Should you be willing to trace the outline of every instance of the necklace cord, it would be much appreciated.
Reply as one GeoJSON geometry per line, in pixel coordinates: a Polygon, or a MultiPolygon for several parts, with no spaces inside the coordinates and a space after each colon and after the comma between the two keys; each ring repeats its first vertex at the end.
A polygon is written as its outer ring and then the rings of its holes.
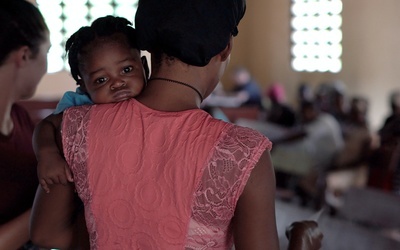
{"type": "Polygon", "coordinates": [[[196,88],[189,84],[179,81],[171,79],[159,77],[154,77],[156,78],[151,78],[147,81],[149,82],[153,80],[158,80],[167,81],[175,83],[188,87],[192,89],[197,93],[200,98],[201,102],[203,102],[203,97],[199,90],[196,89],[196,88]]]}

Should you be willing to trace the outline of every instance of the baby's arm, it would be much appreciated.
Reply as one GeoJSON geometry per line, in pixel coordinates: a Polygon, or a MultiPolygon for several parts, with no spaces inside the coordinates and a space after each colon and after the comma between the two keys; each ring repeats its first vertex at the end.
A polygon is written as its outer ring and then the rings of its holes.
{"type": "Polygon", "coordinates": [[[62,149],[59,148],[57,144],[57,140],[60,140],[59,136],[55,136],[59,134],[62,118],[62,113],[58,114],[53,114],[47,117],[38,124],[35,129],[33,139],[33,146],[38,162],[38,166],[37,171],[40,184],[46,193],[50,192],[48,185],[57,184],[61,184],[65,185],[68,181],[72,182],[73,180],[72,175],[62,154],[62,149]]]}
{"type": "MultiPolygon", "coordinates": [[[[52,192],[48,194],[44,193],[44,189],[39,187],[34,200],[30,222],[30,238],[34,244],[48,249],[52,248],[63,249],[89,249],[89,239],[84,218],[83,204],[77,195],[74,191],[75,187],[72,183],[66,183],[66,185],[51,185],[52,192]]],[[[62,118],[62,114],[51,115],[43,120],[36,128],[33,139],[34,141],[34,149],[40,162],[43,159],[48,161],[47,156],[59,157],[63,160],[63,164],[66,164],[62,157],[63,153],[60,130],[62,118]]]]}

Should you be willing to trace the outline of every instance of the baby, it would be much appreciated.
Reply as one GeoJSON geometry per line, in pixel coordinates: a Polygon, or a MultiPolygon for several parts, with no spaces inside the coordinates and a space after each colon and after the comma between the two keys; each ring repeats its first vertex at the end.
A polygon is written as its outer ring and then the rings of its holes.
{"type": "Polygon", "coordinates": [[[95,20],[91,26],[82,27],[69,38],[66,44],[66,49],[72,77],[76,80],[78,87],[76,92],[67,92],[60,101],[54,113],[39,123],[35,130],[33,141],[35,153],[38,161],[38,176],[40,184],[46,193],[51,192],[48,185],[57,184],[65,184],[69,181],[73,183],[73,176],[63,157],[62,150],[57,147],[55,133],[61,123],[63,110],[71,106],[120,102],[137,96],[145,86],[148,75],[148,68],[145,57],[141,57],[136,45],[136,32],[129,21],[120,17],[106,16],[95,20]]]}

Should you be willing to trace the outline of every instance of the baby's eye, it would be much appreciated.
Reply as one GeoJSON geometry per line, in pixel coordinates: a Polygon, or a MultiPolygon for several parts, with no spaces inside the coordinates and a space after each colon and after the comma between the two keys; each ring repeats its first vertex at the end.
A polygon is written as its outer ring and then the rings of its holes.
{"type": "Polygon", "coordinates": [[[96,78],[95,83],[100,84],[102,84],[106,82],[107,80],[107,78],[103,77],[97,79],[96,78]]]}
{"type": "Polygon", "coordinates": [[[133,67],[132,66],[128,66],[124,68],[122,72],[124,73],[128,73],[132,71],[133,69],[133,67]]]}

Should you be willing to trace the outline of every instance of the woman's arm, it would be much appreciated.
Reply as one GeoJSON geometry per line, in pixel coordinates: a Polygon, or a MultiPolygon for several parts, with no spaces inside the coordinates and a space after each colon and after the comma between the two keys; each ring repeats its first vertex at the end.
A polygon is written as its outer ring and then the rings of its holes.
{"type": "MultiPolygon", "coordinates": [[[[235,249],[239,250],[243,249],[250,250],[256,249],[275,250],[279,249],[279,243],[276,226],[275,207],[275,176],[269,151],[266,150],[253,170],[241,196],[240,197],[236,209],[234,219],[234,231],[235,249]]],[[[287,229],[287,236],[289,240],[289,245],[288,250],[315,250],[320,249],[322,242],[323,235],[319,229],[317,223],[313,221],[299,221],[294,223],[287,229]]]]}
{"type": "Polygon", "coordinates": [[[287,228],[286,235],[289,240],[288,250],[317,250],[322,247],[322,243],[323,235],[318,226],[318,223],[315,221],[311,221],[304,220],[302,221],[297,221],[293,223],[287,228]]]}
{"type": "Polygon", "coordinates": [[[29,241],[29,218],[31,213],[31,209],[29,209],[12,220],[4,224],[0,225],[0,249],[18,249],[22,246],[29,241]]]}
{"type": "Polygon", "coordinates": [[[83,219],[83,210],[79,199],[74,191],[74,187],[73,184],[63,185],[59,184],[51,186],[51,193],[45,193],[41,187],[38,188],[32,210],[30,225],[30,236],[33,243],[41,247],[49,248],[70,249],[86,249],[77,247],[87,245],[88,241],[87,233],[83,219]]]}
{"type": "Polygon", "coordinates": [[[248,250],[257,249],[275,250],[279,249],[279,244],[276,225],[275,210],[275,177],[272,165],[269,151],[265,151],[257,164],[253,170],[241,196],[238,201],[235,213],[233,225],[235,245],[235,249],[239,250],[244,249],[248,250]]]}

